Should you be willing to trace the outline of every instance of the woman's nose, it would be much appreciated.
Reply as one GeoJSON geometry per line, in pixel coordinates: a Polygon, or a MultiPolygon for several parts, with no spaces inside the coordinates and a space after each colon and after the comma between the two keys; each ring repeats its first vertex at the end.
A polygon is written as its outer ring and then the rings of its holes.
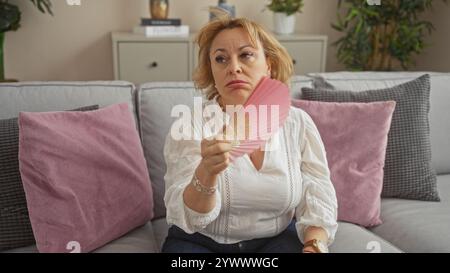
{"type": "Polygon", "coordinates": [[[233,58],[230,63],[229,68],[229,73],[232,74],[237,74],[242,73],[242,67],[239,61],[235,58],[233,58]]]}

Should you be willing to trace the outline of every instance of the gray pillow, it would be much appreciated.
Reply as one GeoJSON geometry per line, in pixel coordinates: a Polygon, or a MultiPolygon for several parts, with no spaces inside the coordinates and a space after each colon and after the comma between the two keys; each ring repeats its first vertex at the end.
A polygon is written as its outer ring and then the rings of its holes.
{"type": "MultiPolygon", "coordinates": [[[[31,245],[35,243],[35,241],[28,213],[26,198],[21,179],[19,168],[19,161],[18,157],[19,145],[19,130],[17,118],[0,120],[0,251],[31,245]]],[[[71,111],[86,111],[99,109],[99,105],[94,105],[76,109],[71,111]]]]}
{"type": "Polygon", "coordinates": [[[312,87],[316,89],[323,89],[332,90],[336,90],[334,86],[327,81],[327,80],[320,76],[316,76],[318,77],[314,77],[312,84],[312,87]]]}
{"type": "MultiPolygon", "coordinates": [[[[437,189],[436,176],[435,172],[431,165],[431,152],[430,129],[428,117],[430,109],[430,76],[426,74],[414,80],[391,88],[358,92],[346,91],[332,91],[329,85],[314,89],[308,88],[302,88],[302,98],[306,100],[312,100],[332,102],[368,102],[393,100],[397,102],[393,117],[389,134],[385,161],[382,197],[391,197],[429,201],[440,201],[437,189]]],[[[314,86],[318,87],[321,83],[317,81],[314,86]]]]}

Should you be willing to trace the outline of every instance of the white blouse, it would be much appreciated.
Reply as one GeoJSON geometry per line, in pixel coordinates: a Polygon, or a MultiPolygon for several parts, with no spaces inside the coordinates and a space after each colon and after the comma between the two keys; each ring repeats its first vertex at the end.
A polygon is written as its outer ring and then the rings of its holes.
{"type": "MultiPolygon", "coordinates": [[[[330,174],[322,141],[317,129],[309,115],[300,109],[291,107],[285,125],[267,143],[262,167],[259,171],[255,168],[248,155],[239,158],[218,176],[218,189],[216,193],[216,204],[213,210],[204,214],[192,210],[185,205],[183,195],[185,188],[191,183],[194,172],[201,160],[200,147],[201,140],[174,140],[169,133],[166,139],[164,153],[167,169],[165,177],[166,189],[164,200],[167,210],[167,221],[169,225],[175,225],[190,234],[198,232],[222,244],[230,244],[252,239],[275,236],[282,232],[290,223],[295,215],[297,235],[304,244],[304,231],[309,226],[316,226],[324,228],[328,235],[328,245],[333,242],[337,228],[337,201],[335,191],[330,179],[330,174]]],[[[218,104],[214,99],[206,103],[218,104]]],[[[205,122],[201,116],[201,120],[194,120],[194,122],[205,122]]]]}

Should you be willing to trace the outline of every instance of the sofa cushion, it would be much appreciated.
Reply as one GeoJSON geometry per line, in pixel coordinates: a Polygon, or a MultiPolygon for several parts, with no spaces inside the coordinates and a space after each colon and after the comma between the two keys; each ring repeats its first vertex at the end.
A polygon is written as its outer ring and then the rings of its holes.
{"type": "MultiPolygon", "coordinates": [[[[128,233],[120,238],[117,239],[92,252],[94,253],[155,253],[159,252],[159,246],[157,245],[153,231],[153,226],[150,221],[144,225],[133,230],[128,233]]],[[[35,244],[31,246],[13,249],[6,251],[0,253],[39,253],[35,244]]]]}
{"type": "Polygon", "coordinates": [[[395,245],[406,252],[450,252],[450,175],[437,175],[438,185],[441,199],[440,203],[396,199],[388,198],[382,199],[381,213],[383,224],[370,230],[395,245]]]}
{"type": "Polygon", "coordinates": [[[300,108],[309,114],[317,127],[324,144],[327,159],[331,174],[331,180],[335,188],[338,202],[338,220],[354,223],[366,227],[381,224],[380,215],[380,197],[383,185],[383,173],[388,135],[395,106],[395,101],[364,103],[340,103],[300,100],[292,100],[293,105],[300,108]]]}
{"type": "Polygon", "coordinates": [[[336,102],[368,102],[392,100],[397,102],[392,119],[392,123],[389,133],[385,164],[382,197],[392,197],[431,201],[439,201],[436,183],[436,176],[431,164],[431,147],[428,115],[430,108],[429,98],[430,84],[428,75],[423,75],[415,80],[386,89],[368,90],[363,92],[343,91],[334,91],[326,89],[317,89],[303,88],[302,93],[303,99],[336,102]]]}
{"type": "MultiPolygon", "coordinates": [[[[163,154],[163,150],[166,137],[172,124],[176,119],[176,117],[171,117],[171,111],[174,106],[179,104],[183,104],[191,108],[193,107],[194,97],[202,97],[202,93],[195,89],[193,82],[154,82],[141,85],[138,89],[137,100],[138,118],[140,122],[139,126],[151,179],[154,193],[154,199],[155,205],[154,210],[156,218],[165,216],[165,207],[163,199],[165,190],[164,177],[166,171],[166,167],[163,154]]],[[[312,79],[304,76],[294,76],[291,81],[291,96],[299,98],[302,87],[312,87],[312,79]]]]}
{"type": "Polygon", "coordinates": [[[336,235],[334,243],[330,247],[330,252],[333,253],[401,253],[402,251],[397,247],[382,238],[362,227],[349,223],[339,222],[339,226],[336,235]]]}
{"type": "MultiPolygon", "coordinates": [[[[339,225],[334,242],[330,247],[330,252],[335,253],[368,253],[374,251],[374,252],[378,251],[382,253],[398,253],[402,251],[385,240],[362,227],[349,223],[339,222],[339,225]]],[[[160,251],[167,236],[169,227],[165,219],[157,219],[159,220],[152,221],[154,230],[155,238],[160,251]]]]}
{"type": "Polygon", "coordinates": [[[108,82],[97,81],[93,82],[31,82],[9,83],[0,84],[0,119],[17,117],[20,111],[35,112],[39,112],[54,111],[64,109],[73,109],[84,106],[97,104],[101,107],[123,102],[127,102],[134,118],[135,116],[134,106],[135,96],[135,89],[133,84],[121,81],[112,81],[108,82]]]}
{"type": "Polygon", "coordinates": [[[66,252],[66,244],[71,241],[78,241],[83,252],[89,252],[100,247],[148,221],[152,216],[152,195],[149,177],[139,137],[127,103],[121,103],[95,111],[85,112],[49,112],[39,113],[21,112],[19,116],[19,153],[20,169],[31,222],[39,252],[66,252]]]}
{"type": "Polygon", "coordinates": [[[149,222],[142,226],[139,227],[120,238],[113,241],[98,249],[93,252],[95,253],[155,253],[159,252],[159,249],[155,239],[153,226],[151,222],[149,222]]]}
{"type": "MultiPolygon", "coordinates": [[[[27,204],[19,169],[19,131],[18,118],[0,120],[0,212],[0,251],[5,249],[14,248],[30,245],[35,243],[35,242],[27,208],[27,204]]],[[[75,109],[75,111],[86,111],[98,109],[98,105],[94,105],[75,109]]]]}
{"type": "Polygon", "coordinates": [[[152,221],[155,236],[155,240],[157,244],[159,251],[161,250],[167,236],[169,227],[165,218],[160,218],[162,219],[159,219],[152,221]]]}
{"type": "Polygon", "coordinates": [[[434,168],[438,174],[443,174],[450,173],[450,137],[450,122],[447,121],[450,116],[450,108],[448,104],[450,100],[450,73],[422,72],[336,72],[334,73],[313,73],[307,75],[314,76],[320,76],[329,84],[340,90],[360,91],[387,88],[410,81],[422,75],[426,74],[430,75],[431,90],[430,95],[431,106],[430,113],[430,128],[432,151],[432,163],[434,168]]]}

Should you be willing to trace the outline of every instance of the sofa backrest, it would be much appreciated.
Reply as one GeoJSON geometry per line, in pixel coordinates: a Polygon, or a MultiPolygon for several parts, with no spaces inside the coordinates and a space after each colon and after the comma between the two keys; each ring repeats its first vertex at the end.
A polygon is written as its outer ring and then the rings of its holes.
{"type": "Polygon", "coordinates": [[[117,103],[124,102],[129,103],[130,110],[135,114],[135,86],[129,82],[117,81],[106,82],[96,81],[94,82],[34,82],[6,83],[0,84],[0,119],[16,117],[22,111],[32,112],[61,111],[97,104],[101,107],[117,103]]]}
{"type": "MultiPolygon", "coordinates": [[[[194,96],[202,97],[202,93],[195,88],[192,82],[156,82],[144,84],[140,86],[137,93],[137,101],[138,117],[140,121],[140,130],[145,154],[152,183],[154,196],[154,208],[155,218],[157,218],[165,216],[165,207],[163,198],[165,190],[164,177],[166,170],[166,165],[164,160],[163,151],[166,137],[172,124],[177,119],[171,116],[171,111],[174,106],[181,104],[186,105],[192,108],[194,96]]],[[[291,82],[291,88],[292,96],[298,98],[302,87],[311,87],[312,80],[304,76],[295,76],[291,82]]]]}
{"type": "MultiPolygon", "coordinates": [[[[148,83],[140,86],[137,91],[131,83],[119,81],[109,82],[31,82],[8,84],[0,84],[0,119],[16,117],[20,111],[57,111],[77,108],[83,106],[97,104],[101,107],[122,102],[128,102],[139,123],[139,128],[142,139],[143,147],[153,187],[155,218],[163,217],[165,213],[165,207],[163,199],[165,190],[164,181],[164,176],[166,169],[163,153],[165,139],[175,118],[171,116],[171,111],[174,106],[180,104],[192,107],[194,96],[203,96],[194,86],[192,82],[158,82],[148,83]]],[[[431,112],[430,116],[433,153],[433,164],[439,173],[450,173],[450,123],[446,120],[450,115],[450,74],[438,73],[432,73],[431,112]]],[[[389,73],[385,74],[359,73],[329,73],[315,74],[310,76],[320,75],[326,79],[338,89],[351,87],[352,90],[383,88],[410,80],[424,73],[389,73]]],[[[299,99],[302,87],[311,87],[313,77],[296,76],[292,79],[291,88],[291,96],[299,99]]]]}
{"type": "MultiPolygon", "coordinates": [[[[203,96],[200,92],[195,89],[192,82],[181,83],[177,82],[158,83],[158,82],[141,85],[137,91],[131,83],[122,81],[100,82],[28,82],[0,84],[0,119],[17,117],[20,111],[36,112],[59,111],[97,104],[101,107],[122,102],[128,102],[131,110],[135,116],[136,121],[140,120],[139,128],[154,192],[154,202],[155,218],[165,216],[165,207],[163,199],[165,190],[164,181],[164,176],[166,169],[163,153],[165,138],[174,120],[170,114],[174,105],[183,104],[192,107],[194,96],[203,96]]],[[[293,78],[291,88],[293,97],[298,97],[302,87],[311,87],[312,80],[303,76],[297,76],[293,78]]]]}
{"type": "Polygon", "coordinates": [[[430,129],[432,149],[432,164],[438,174],[446,174],[450,173],[450,79],[450,73],[422,72],[335,72],[331,73],[312,73],[307,75],[314,77],[319,76],[323,78],[329,83],[339,90],[347,90],[358,91],[388,88],[417,78],[424,74],[430,74],[431,84],[430,100],[431,106],[429,118],[430,120],[430,129]]]}
{"type": "Polygon", "coordinates": [[[307,87],[311,88],[312,86],[313,79],[311,77],[303,76],[294,76],[291,81],[290,89],[292,98],[299,99],[301,96],[301,88],[306,87],[307,87]]]}
{"type": "Polygon", "coordinates": [[[166,166],[163,153],[166,138],[172,124],[176,118],[171,116],[172,108],[177,105],[186,105],[191,109],[193,105],[193,100],[195,96],[201,97],[201,93],[196,90],[192,82],[174,82],[160,83],[157,82],[153,83],[148,83],[140,86],[137,92],[137,104],[139,124],[143,147],[153,189],[154,213],[154,218],[160,218],[165,216],[165,206],[163,201],[165,190],[164,176],[166,171],[166,166]]]}

